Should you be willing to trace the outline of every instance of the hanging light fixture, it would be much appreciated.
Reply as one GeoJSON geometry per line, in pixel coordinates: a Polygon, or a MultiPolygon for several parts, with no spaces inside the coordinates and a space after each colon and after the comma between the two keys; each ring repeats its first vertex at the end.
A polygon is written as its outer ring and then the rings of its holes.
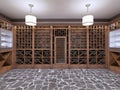
{"type": "Polygon", "coordinates": [[[86,4],[87,10],[87,15],[83,16],[82,19],[82,25],[85,26],[93,25],[94,21],[94,16],[93,15],[89,15],[88,12],[88,10],[90,6],[90,4],[86,4]]]}
{"type": "Polygon", "coordinates": [[[31,26],[35,26],[37,24],[37,20],[36,16],[31,15],[32,13],[32,9],[34,5],[33,4],[29,4],[30,10],[30,14],[25,16],[25,24],[31,26]]]}

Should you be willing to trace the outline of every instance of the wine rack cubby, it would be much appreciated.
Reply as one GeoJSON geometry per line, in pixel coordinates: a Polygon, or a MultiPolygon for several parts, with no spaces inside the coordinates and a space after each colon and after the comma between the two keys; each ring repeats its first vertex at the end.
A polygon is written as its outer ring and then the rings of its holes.
{"type": "Polygon", "coordinates": [[[79,63],[82,64],[87,64],[87,50],[79,50],[79,63]]]}
{"type": "Polygon", "coordinates": [[[16,63],[20,65],[25,64],[32,64],[32,50],[17,50],[16,53],[16,63]]]}
{"type": "Polygon", "coordinates": [[[105,55],[105,50],[98,50],[97,53],[97,64],[105,64],[106,62],[105,63],[105,59],[106,53],[105,55]]]}
{"type": "Polygon", "coordinates": [[[90,50],[89,53],[89,64],[100,64],[98,65],[102,64],[100,65],[105,64],[105,50],[90,50]]]}
{"type": "Polygon", "coordinates": [[[50,57],[51,53],[50,55],[50,50],[35,50],[34,53],[34,64],[51,64],[51,59],[50,57]]]}
{"type": "Polygon", "coordinates": [[[79,62],[78,54],[78,50],[71,50],[71,55],[70,53],[71,58],[70,63],[73,64],[78,64],[79,62]]]}
{"type": "Polygon", "coordinates": [[[94,27],[90,27],[89,32],[89,48],[92,49],[105,49],[105,33],[106,27],[100,26],[92,26],[94,27]]]}
{"type": "Polygon", "coordinates": [[[92,65],[96,65],[96,67],[100,65],[104,67],[106,66],[106,56],[107,58],[106,49],[106,37],[107,27],[104,25],[96,25],[88,27],[78,26],[55,26],[38,26],[32,27],[20,25],[16,26],[16,66],[23,65],[32,65],[33,67],[37,66],[37,67],[41,66],[43,67],[47,65],[51,68],[56,64],[56,66],[62,65],[64,61],[64,65],[71,67],[74,67],[74,65],[78,66],[78,67],[82,65],[82,66],[89,67],[92,65]],[[59,50],[59,52],[57,51],[55,50],[59,50]],[[61,62],[58,61],[61,60],[61,62]]]}
{"type": "Polygon", "coordinates": [[[0,74],[6,72],[11,69],[12,69],[12,51],[8,51],[6,52],[0,52],[0,74]]]}
{"type": "Polygon", "coordinates": [[[71,55],[70,53],[71,59],[69,60],[71,60],[70,64],[87,64],[87,50],[71,50],[71,55]]]}
{"type": "Polygon", "coordinates": [[[35,37],[34,41],[35,43],[34,44],[34,48],[50,48],[50,30],[49,29],[47,30],[46,28],[46,30],[39,28],[38,27],[35,31],[35,35],[34,39],[35,37]]]}
{"type": "Polygon", "coordinates": [[[28,26],[17,26],[16,29],[16,38],[17,36],[16,41],[16,48],[19,49],[25,49],[23,48],[31,49],[32,47],[32,34],[33,30],[32,32],[32,27],[28,26]]]}
{"type": "Polygon", "coordinates": [[[19,64],[24,64],[24,50],[17,50],[16,53],[16,63],[19,64]]]}
{"type": "Polygon", "coordinates": [[[109,60],[110,58],[109,63],[109,68],[114,71],[120,73],[120,49],[110,49],[109,56],[110,57],[109,60]]]}
{"type": "Polygon", "coordinates": [[[120,67],[120,52],[110,52],[110,57],[111,55],[110,60],[111,58],[110,65],[113,66],[120,67]]]}
{"type": "Polygon", "coordinates": [[[87,47],[87,33],[86,29],[81,30],[77,29],[78,30],[74,29],[76,30],[72,29],[70,33],[71,33],[71,42],[70,46],[71,44],[71,48],[79,48],[86,49],[87,47]]]}

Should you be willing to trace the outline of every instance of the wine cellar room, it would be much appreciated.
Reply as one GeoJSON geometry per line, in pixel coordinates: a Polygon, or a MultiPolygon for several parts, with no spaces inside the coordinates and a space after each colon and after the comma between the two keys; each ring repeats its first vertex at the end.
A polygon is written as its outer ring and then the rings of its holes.
{"type": "Polygon", "coordinates": [[[120,0],[0,0],[0,90],[120,90],[120,0]]]}

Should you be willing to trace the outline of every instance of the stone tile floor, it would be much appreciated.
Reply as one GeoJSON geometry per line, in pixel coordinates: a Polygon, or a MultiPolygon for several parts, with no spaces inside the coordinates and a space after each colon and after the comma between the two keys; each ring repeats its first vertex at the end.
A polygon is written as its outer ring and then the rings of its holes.
{"type": "Polygon", "coordinates": [[[14,69],[2,75],[0,75],[0,90],[120,90],[120,75],[110,71],[106,69],[14,69]]]}

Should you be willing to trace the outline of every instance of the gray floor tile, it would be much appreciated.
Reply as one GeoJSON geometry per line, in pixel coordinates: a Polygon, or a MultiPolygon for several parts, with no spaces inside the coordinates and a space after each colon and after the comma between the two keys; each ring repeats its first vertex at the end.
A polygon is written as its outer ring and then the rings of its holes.
{"type": "Polygon", "coordinates": [[[14,69],[4,74],[0,75],[0,90],[120,90],[120,75],[110,71],[106,69],[14,69]]]}

